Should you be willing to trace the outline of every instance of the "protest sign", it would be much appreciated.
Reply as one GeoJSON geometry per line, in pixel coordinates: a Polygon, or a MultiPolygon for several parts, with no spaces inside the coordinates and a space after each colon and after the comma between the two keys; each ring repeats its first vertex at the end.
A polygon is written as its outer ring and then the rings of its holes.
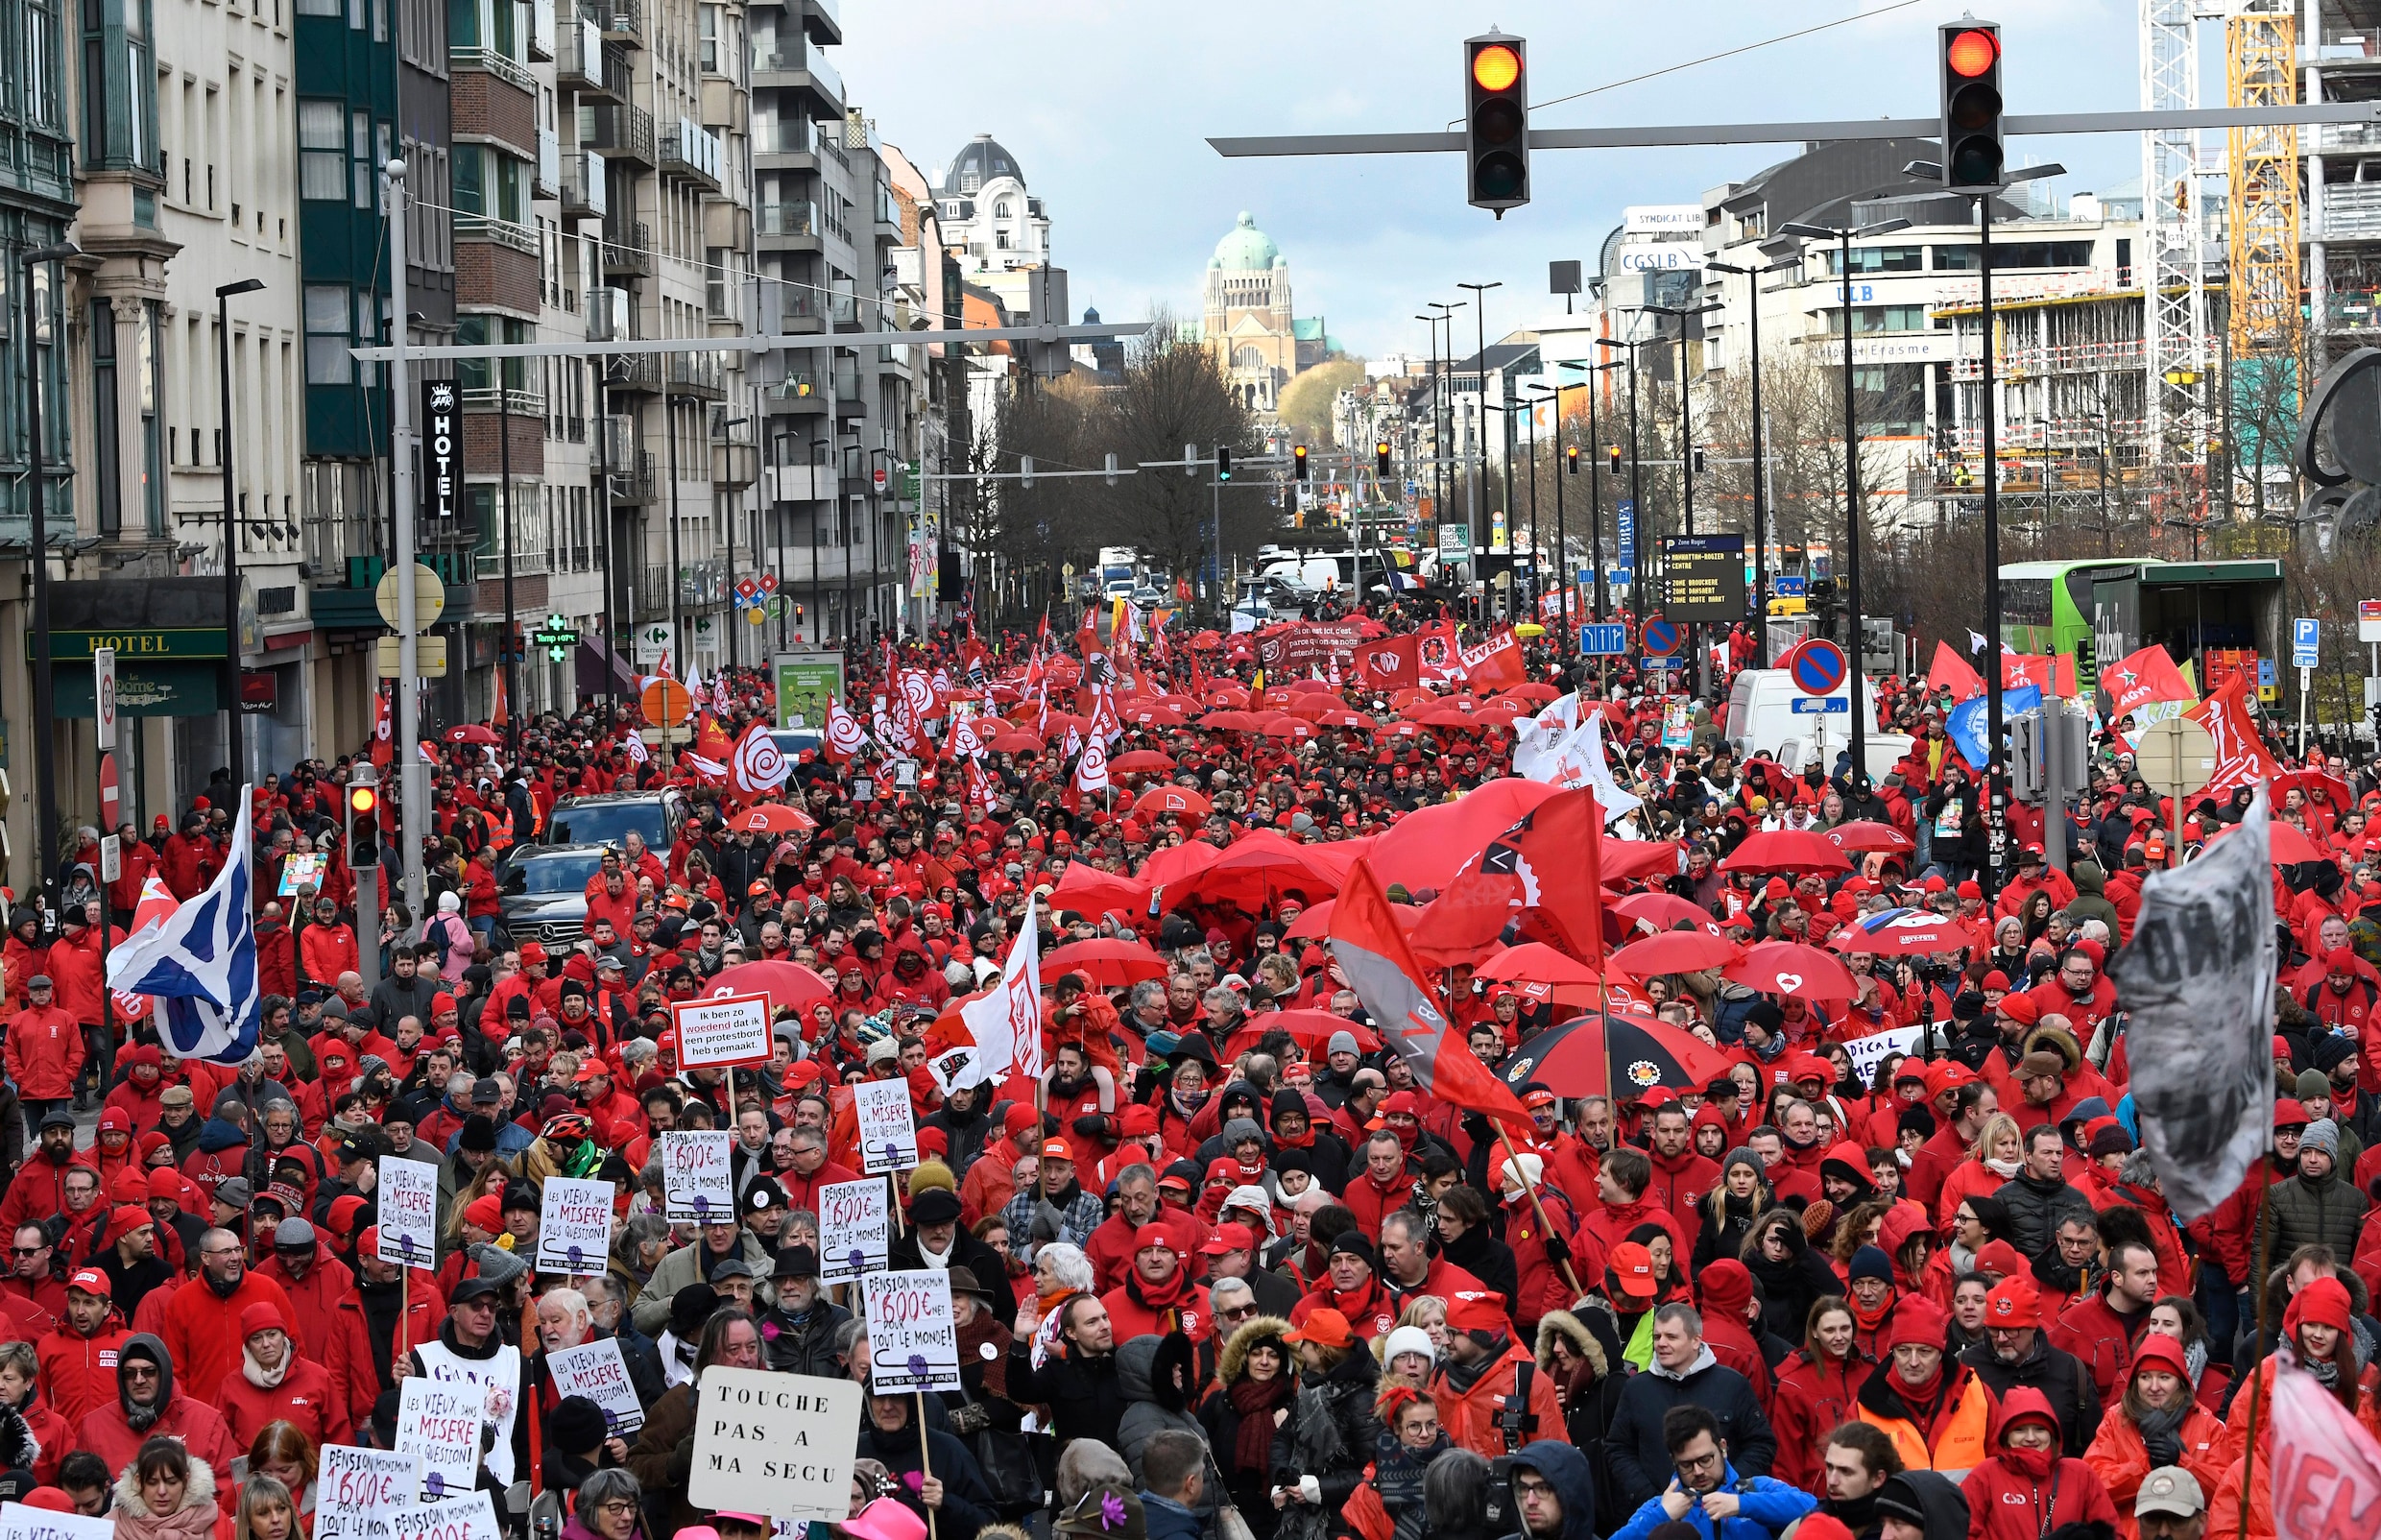
{"type": "Polygon", "coordinates": [[[394,1155],[382,1155],[377,1162],[377,1261],[429,1269],[436,1266],[438,1167],[394,1155]]]}
{"type": "Polygon", "coordinates": [[[1857,1075],[1864,1085],[1869,1082],[1877,1067],[1888,1053],[1899,1052],[1907,1054],[1914,1050],[1924,1029],[1919,1023],[1848,1041],[1844,1045],[1851,1059],[1857,1075]]]}
{"type": "Polygon", "coordinates": [[[858,1143],[863,1170],[871,1174],[910,1168],[919,1164],[913,1110],[906,1079],[881,1081],[863,1081],[854,1086],[858,1143]]]}
{"type": "Polygon", "coordinates": [[[672,1222],[731,1222],[734,1219],[733,1168],[731,1163],[732,1132],[720,1131],[666,1131],[661,1134],[666,1216],[672,1222]]]}
{"type": "Polygon", "coordinates": [[[764,994],[722,996],[672,1003],[669,1007],[678,1043],[677,1061],[681,1069],[726,1068],[765,1063],[771,1058],[769,998],[764,994]]]}
{"type": "Polygon", "coordinates": [[[872,1357],[872,1382],[878,1390],[937,1390],[960,1388],[955,1323],[948,1274],[936,1268],[884,1273],[864,1283],[866,1330],[872,1357]]]}
{"type": "Polygon", "coordinates": [[[314,1540],[391,1540],[390,1514],[418,1504],[422,1481],[422,1461],[416,1456],[333,1444],[323,1446],[317,1481],[314,1540]]]}
{"type": "Polygon", "coordinates": [[[604,1270],[608,1263],[613,1220],[614,1187],[610,1181],[551,1176],[545,1180],[541,1195],[537,1271],[587,1274],[604,1270]]]}
{"type": "Polygon", "coordinates": [[[113,1518],[84,1516],[10,1503],[0,1504],[0,1540],[114,1540],[116,1529],[113,1518]]]}
{"type": "Polygon", "coordinates": [[[479,1384],[469,1381],[447,1382],[413,1375],[401,1383],[395,1453],[417,1460],[421,1473],[421,1494],[433,1500],[472,1488],[476,1477],[481,1427],[485,1417],[486,1390],[479,1384]]]}
{"type": "Polygon", "coordinates": [[[285,859],[277,890],[278,896],[287,897],[296,895],[301,887],[310,885],[319,889],[325,873],[325,857],[318,853],[293,853],[285,859]]]}
{"type": "Polygon", "coordinates": [[[391,1514],[389,1521],[390,1540],[506,1540],[495,1516],[491,1494],[483,1489],[476,1489],[458,1499],[408,1507],[391,1514]]]}
{"type": "Polygon", "coordinates": [[[582,1396],[595,1403],[604,1415],[608,1436],[627,1437],[636,1433],[644,1424],[644,1410],[632,1383],[617,1339],[605,1337],[549,1353],[547,1360],[557,1398],[582,1396]]]}
{"type": "Polygon", "coordinates": [[[862,1387],[854,1381],[712,1365],[705,1369],[697,1384],[694,1450],[687,1486],[687,1502],[704,1509],[756,1512],[776,1518],[839,1523],[849,1512],[851,1474],[862,1410],[862,1387]]]}
{"type": "Polygon", "coordinates": [[[889,1226],[886,1183],[878,1177],[858,1181],[822,1185],[815,1193],[819,1222],[821,1283],[838,1283],[887,1270],[889,1263],[889,1226]]]}

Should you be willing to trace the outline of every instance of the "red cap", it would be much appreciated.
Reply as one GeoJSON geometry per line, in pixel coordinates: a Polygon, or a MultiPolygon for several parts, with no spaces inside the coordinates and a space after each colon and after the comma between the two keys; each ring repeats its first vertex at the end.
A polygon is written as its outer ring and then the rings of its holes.
{"type": "Polygon", "coordinates": [[[491,1233],[499,1232],[504,1228],[502,1217],[501,1200],[496,1193],[484,1193],[467,1205],[464,1214],[465,1222],[491,1233]]]}
{"type": "Polygon", "coordinates": [[[1632,1298],[1645,1299],[1653,1297],[1657,1290],[1649,1249],[1640,1242],[1624,1241],[1611,1248],[1608,1261],[1609,1269],[1624,1294],[1632,1298]]]}
{"type": "Polygon", "coordinates": [[[67,1287],[102,1297],[112,1297],[112,1285],[108,1275],[98,1268],[86,1267],[72,1274],[67,1282],[67,1287]]]}
{"type": "Polygon", "coordinates": [[[2336,1278],[2322,1277],[2312,1282],[2294,1296],[2285,1315],[2285,1331],[2295,1334],[2299,1325],[2309,1322],[2329,1325],[2344,1333],[2353,1330],[2351,1298],[2345,1287],[2336,1278]]]}
{"type": "Polygon", "coordinates": [[[1996,969],[1987,973],[1980,986],[1982,990],[2007,992],[2010,987],[2010,981],[2007,975],[2000,970],[1996,969]]]}
{"type": "Polygon", "coordinates": [[[524,965],[541,965],[548,960],[546,951],[540,943],[533,941],[521,944],[517,950],[520,960],[524,965]]]}
{"type": "Polygon", "coordinates": [[[1980,883],[1972,879],[1960,882],[1956,895],[1962,900],[1974,900],[1981,901],[1984,895],[1980,883]]]}
{"type": "Polygon", "coordinates": [[[1425,1110],[1421,1098],[1409,1090],[1402,1090],[1393,1094],[1382,1103],[1379,1110],[1384,1115],[1397,1114],[1412,1116],[1418,1119],[1425,1110]]]}
{"type": "Polygon", "coordinates": [[[1986,1329],[2020,1329],[2040,1325],[2040,1305],[2038,1289],[2030,1277],[2023,1274],[2015,1274],[2006,1278],[1987,1294],[1985,1310],[1986,1329]]]}
{"type": "Polygon", "coordinates": [[[1143,1103],[1132,1103],[1118,1113],[1119,1133],[1125,1138],[1147,1137],[1159,1133],[1159,1123],[1155,1108],[1143,1103]]]}
{"type": "Polygon", "coordinates": [[[1447,1326],[1451,1331],[1497,1334],[1509,1332],[1511,1324],[1504,1308],[1503,1297],[1499,1291],[1481,1289],[1460,1289],[1452,1292],[1447,1305],[1447,1326]]]}
{"type": "Polygon", "coordinates": [[[1344,1347],[1352,1345],[1356,1339],[1347,1318],[1337,1310],[1326,1307],[1312,1311],[1303,1324],[1283,1335],[1283,1341],[1291,1344],[1311,1342],[1328,1347],[1344,1347]]]}
{"type": "Polygon", "coordinates": [[[186,1189],[184,1180],[177,1170],[170,1167],[156,1167],[150,1169],[146,1180],[149,1199],[170,1198],[180,1202],[183,1200],[186,1189]]]}
{"type": "Polygon", "coordinates": [[[111,1132],[128,1134],[132,1133],[132,1119],[122,1107],[110,1105],[103,1110],[99,1119],[96,1131],[100,1133],[111,1132]]]}
{"type": "Polygon", "coordinates": [[[2004,1278],[2016,1276],[2026,1271],[2026,1263],[2022,1256],[2011,1243],[2006,1240],[1994,1239],[1979,1250],[1976,1260],[1976,1271],[2004,1278]]]}
{"type": "Polygon", "coordinates": [[[459,1010],[458,1004],[451,994],[442,992],[434,995],[429,1013],[434,1017],[443,1014],[459,1010]]]}
{"type": "Polygon", "coordinates": [[[108,1228],[111,1234],[118,1236],[133,1233],[139,1229],[153,1226],[156,1222],[146,1208],[126,1204],[110,1210],[108,1228]]]}
{"type": "Polygon", "coordinates": [[[2041,1013],[2039,1002],[2030,995],[2021,993],[2009,993],[1999,1004],[1997,1008],[2001,1014],[2023,1024],[2031,1025],[2038,1022],[2041,1013]]]}
{"type": "Polygon", "coordinates": [[[2187,1383],[2190,1377],[2185,1348],[2175,1338],[2160,1333],[2150,1333],[2134,1348],[2128,1375],[2149,1364],[2160,1365],[2187,1383]]]}
{"type": "Polygon", "coordinates": [[[1939,1306],[1922,1296],[1907,1296],[1895,1306],[1888,1319],[1888,1336],[1884,1345],[1887,1350],[1902,1345],[1926,1345],[1941,1350],[1945,1347],[1947,1317],[1939,1306]]]}
{"type": "Polygon", "coordinates": [[[1551,1092],[1541,1087],[1525,1094],[1522,1098],[1524,1108],[1534,1111],[1539,1108],[1555,1105],[1559,1098],[1551,1092]]]}
{"type": "Polygon", "coordinates": [[[1235,1251],[1254,1250],[1256,1244],[1253,1232],[1248,1226],[1237,1223],[1229,1223],[1217,1227],[1211,1238],[1200,1249],[1204,1255],[1219,1255],[1235,1251]]]}
{"type": "Polygon", "coordinates": [[[1041,1157],[1046,1160],[1058,1160],[1071,1163],[1074,1158],[1070,1145],[1064,1140],[1052,1139],[1044,1143],[1041,1150],[1041,1157]]]}
{"type": "Polygon", "coordinates": [[[2274,1107],[2273,1127],[2278,1129],[2290,1126],[2303,1126],[2310,1120],[2304,1106],[2296,1097],[2284,1097],[2277,1100],[2274,1107]]]}
{"type": "Polygon", "coordinates": [[[279,1307],[268,1300],[260,1299],[247,1306],[240,1315],[240,1334],[243,1341],[264,1330],[287,1331],[287,1326],[279,1307]]]}
{"type": "Polygon", "coordinates": [[[1155,1223],[1147,1223],[1139,1227],[1135,1235],[1135,1251],[1156,1248],[1175,1253],[1177,1249],[1171,1235],[1165,1226],[1155,1223]]]}

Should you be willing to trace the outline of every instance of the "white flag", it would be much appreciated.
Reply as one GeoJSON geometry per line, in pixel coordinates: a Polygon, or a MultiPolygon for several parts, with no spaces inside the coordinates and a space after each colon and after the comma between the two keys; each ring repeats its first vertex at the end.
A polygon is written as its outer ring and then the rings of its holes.
{"type": "Polygon", "coordinates": [[[966,1084],[990,1083],[1003,1079],[1013,1071],[1038,1080],[1044,1072],[1039,968],[1039,929],[1030,908],[998,984],[986,997],[962,1007],[961,1015],[976,1044],[976,1062],[963,1072],[974,1076],[966,1084]]]}
{"type": "Polygon", "coordinates": [[[160,922],[110,950],[107,979],[111,990],[154,997],[166,1049],[178,1058],[239,1064],[254,1051],[258,1038],[260,993],[253,912],[252,787],[243,787],[233,818],[230,854],[223,870],[202,894],[160,922]]]}
{"type": "Polygon", "coordinates": [[[1524,778],[1569,789],[1591,787],[1608,826],[1639,809],[1642,800],[1619,785],[1608,763],[1602,739],[1603,712],[1597,707],[1579,708],[1575,697],[1568,697],[1577,717],[1575,725],[1548,743],[1549,734],[1559,730],[1561,700],[1544,711],[1515,748],[1514,772],[1524,778]]]}

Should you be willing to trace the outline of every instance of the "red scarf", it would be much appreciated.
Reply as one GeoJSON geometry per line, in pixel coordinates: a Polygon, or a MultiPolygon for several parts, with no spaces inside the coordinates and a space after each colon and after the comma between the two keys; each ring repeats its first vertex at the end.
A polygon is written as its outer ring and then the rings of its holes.
{"type": "Polygon", "coordinates": [[[1183,1307],[1195,1302],[1197,1285],[1190,1279],[1187,1270],[1179,1266],[1164,1285],[1151,1285],[1135,1269],[1128,1274],[1126,1286],[1130,1297],[1139,1303],[1159,1312],[1160,1335],[1180,1330],[1180,1312],[1183,1307]]]}
{"type": "Polygon", "coordinates": [[[1275,1426],[1271,1411],[1291,1403],[1296,1388],[1286,1368],[1268,1381],[1261,1382],[1245,1377],[1231,1385],[1227,1396],[1239,1421],[1234,1452],[1235,1470],[1269,1473],[1275,1426]]]}

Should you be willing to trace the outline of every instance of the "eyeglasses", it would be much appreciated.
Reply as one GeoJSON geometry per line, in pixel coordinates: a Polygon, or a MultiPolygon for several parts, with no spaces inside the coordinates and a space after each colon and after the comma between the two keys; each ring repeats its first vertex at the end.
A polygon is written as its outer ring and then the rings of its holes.
{"type": "Polygon", "coordinates": [[[45,1246],[27,1247],[15,1246],[12,1248],[12,1255],[18,1257],[36,1257],[51,1249],[45,1246]]]}
{"type": "Polygon", "coordinates": [[[598,1504],[598,1511],[616,1516],[630,1514],[637,1510],[637,1504],[634,1499],[616,1498],[598,1504]]]}
{"type": "Polygon", "coordinates": [[[1257,1308],[1253,1304],[1235,1308],[1218,1308],[1216,1313],[1219,1319],[1228,1320],[1239,1320],[1254,1314],[1257,1308]]]}
{"type": "Polygon", "coordinates": [[[1678,1458],[1672,1461],[1673,1469],[1683,1475],[1717,1468],[1724,1458],[1722,1451],[1716,1449],[1706,1455],[1678,1458]]]}
{"type": "Polygon", "coordinates": [[[1543,1480],[1527,1477],[1519,1477],[1512,1480],[1511,1488],[1517,1498],[1551,1494],[1553,1490],[1551,1484],[1543,1480]]]}

